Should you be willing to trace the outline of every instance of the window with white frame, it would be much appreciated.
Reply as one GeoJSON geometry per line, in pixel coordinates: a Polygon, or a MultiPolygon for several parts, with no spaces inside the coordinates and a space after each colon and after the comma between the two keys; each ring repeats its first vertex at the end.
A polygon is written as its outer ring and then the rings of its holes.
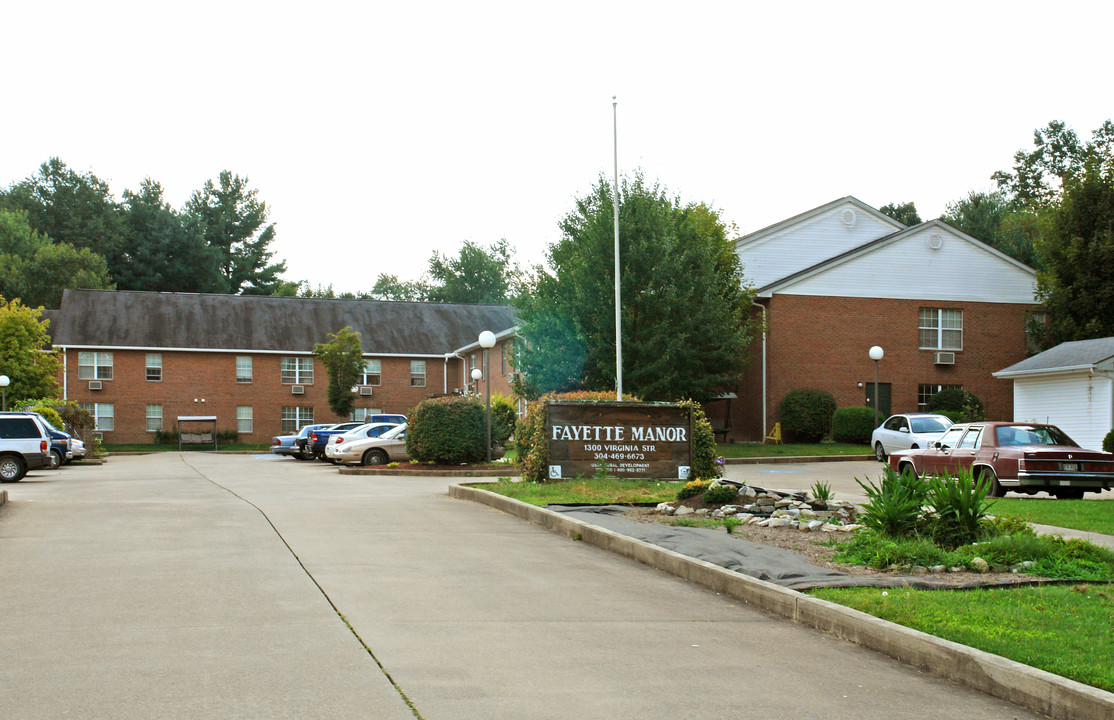
{"type": "Polygon", "coordinates": [[[935,394],[945,389],[962,389],[961,385],[923,384],[918,384],[918,410],[922,412],[927,411],[927,407],[930,400],[935,394]]]}
{"type": "Polygon", "coordinates": [[[281,362],[281,382],[284,384],[297,384],[302,385],[313,384],[313,358],[284,357],[281,362]]]}
{"type": "Polygon", "coordinates": [[[361,377],[360,385],[371,385],[378,386],[381,382],[381,361],[377,359],[367,359],[365,363],[364,371],[361,377]]]}
{"type": "Polygon", "coordinates": [[[149,433],[163,430],[163,406],[160,404],[146,404],[146,429],[149,433]]]}
{"type": "Polygon", "coordinates": [[[162,372],[162,353],[146,353],[145,376],[147,381],[161,381],[163,377],[162,372]]]}
{"type": "Polygon", "coordinates": [[[507,349],[507,344],[505,343],[500,347],[501,353],[501,371],[504,376],[508,374],[507,349]]]}
{"type": "Polygon", "coordinates": [[[476,353],[471,353],[469,360],[469,371],[476,369],[476,353]]]}
{"type": "Polygon", "coordinates": [[[963,319],[962,310],[935,308],[921,308],[919,312],[919,348],[931,350],[962,350],[962,338],[963,319]]]}
{"type": "Polygon", "coordinates": [[[104,352],[82,351],[78,353],[78,378],[82,380],[113,380],[113,352],[104,352]]]}
{"type": "Polygon", "coordinates": [[[253,406],[236,406],[237,432],[243,434],[249,434],[253,432],[253,406]]]}
{"type": "Polygon", "coordinates": [[[367,418],[374,415],[382,414],[383,412],[381,408],[355,408],[352,412],[350,420],[358,422],[368,422],[367,418]]]}
{"type": "Polygon", "coordinates": [[[411,362],[411,386],[416,387],[425,387],[426,383],[426,364],[424,360],[415,360],[411,362]]]}
{"type": "Polygon", "coordinates": [[[313,407],[289,406],[283,406],[281,412],[281,432],[288,434],[297,433],[301,428],[314,422],[314,416],[313,407]]]}
{"type": "Polygon", "coordinates": [[[92,415],[94,422],[94,430],[101,431],[112,431],[114,428],[114,406],[110,403],[96,403],[80,402],[79,407],[86,410],[92,415]]]}
{"type": "Polygon", "coordinates": [[[516,411],[517,417],[521,418],[525,418],[527,413],[528,407],[527,401],[519,397],[516,402],[516,411]]]}
{"type": "Polygon", "coordinates": [[[236,383],[252,383],[253,365],[251,356],[236,356],[236,383]]]}

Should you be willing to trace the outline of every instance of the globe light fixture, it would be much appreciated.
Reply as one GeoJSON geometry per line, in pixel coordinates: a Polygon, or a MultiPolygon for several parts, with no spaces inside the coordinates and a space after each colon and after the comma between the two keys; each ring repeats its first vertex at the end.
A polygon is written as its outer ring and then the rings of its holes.
{"type": "Polygon", "coordinates": [[[10,384],[10,380],[8,376],[4,375],[0,375],[0,393],[2,393],[2,400],[0,400],[0,410],[6,411],[6,389],[10,384]]]}
{"type": "MultiPolygon", "coordinates": [[[[486,439],[486,459],[489,464],[492,460],[491,437],[491,402],[490,398],[491,392],[490,382],[488,350],[496,345],[496,337],[493,332],[486,330],[479,333],[478,342],[483,349],[483,375],[486,379],[486,401],[485,405],[486,439]]],[[[473,379],[480,380],[475,375],[478,369],[473,369],[473,379]]]]}

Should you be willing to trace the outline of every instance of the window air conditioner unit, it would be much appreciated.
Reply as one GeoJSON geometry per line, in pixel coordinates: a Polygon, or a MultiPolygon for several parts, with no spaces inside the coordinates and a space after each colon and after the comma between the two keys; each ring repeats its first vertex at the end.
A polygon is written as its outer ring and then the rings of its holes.
{"type": "Polygon", "coordinates": [[[102,390],[102,382],[98,380],[94,380],[89,382],[89,390],[93,391],[97,391],[102,390]]]}
{"type": "Polygon", "coordinates": [[[934,363],[937,365],[955,365],[955,352],[936,352],[934,363]]]}
{"type": "Polygon", "coordinates": [[[371,396],[373,393],[373,388],[369,386],[361,386],[358,393],[362,396],[371,396]]]}
{"type": "Polygon", "coordinates": [[[461,395],[464,393],[464,389],[460,387],[455,387],[452,392],[457,395],[461,395]]]}
{"type": "Polygon", "coordinates": [[[101,440],[103,443],[103,432],[97,431],[92,433],[92,436],[94,440],[101,440]]]}
{"type": "Polygon", "coordinates": [[[306,392],[304,386],[300,385],[292,385],[291,391],[293,395],[302,395],[306,392]]]}

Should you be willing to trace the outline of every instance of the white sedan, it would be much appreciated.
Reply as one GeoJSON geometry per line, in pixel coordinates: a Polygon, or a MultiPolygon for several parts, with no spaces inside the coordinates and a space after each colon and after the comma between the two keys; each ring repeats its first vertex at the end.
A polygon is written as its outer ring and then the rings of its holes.
{"type": "Polygon", "coordinates": [[[945,431],[953,425],[952,421],[944,415],[926,413],[894,414],[872,433],[871,443],[877,459],[884,462],[890,453],[902,450],[924,448],[943,435],[945,431]]]}
{"type": "Polygon", "coordinates": [[[328,444],[325,451],[327,459],[339,464],[383,465],[389,462],[408,461],[405,439],[406,424],[390,428],[378,437],[359,437],[337,443],[328,444]]]}

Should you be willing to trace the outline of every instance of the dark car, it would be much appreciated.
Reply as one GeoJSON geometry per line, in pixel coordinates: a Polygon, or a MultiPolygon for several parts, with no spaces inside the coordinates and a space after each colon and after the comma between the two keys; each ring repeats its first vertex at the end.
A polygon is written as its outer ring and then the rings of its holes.
{"type": "Polygon", "coordinates": [[[320,460],[325,460],[325,449],[329,441],[333,436],[342,434],[350,430],[365,424],[365,421],[348,421],[319,428],[311,432],[309,436],[309,440],[306,444],[313,457],[320,460]]]}
{"type": "Polygon", "coordinates": [[[889,456],[889,466],[899,472],[911,471],[919,477],[948,473],[953,475],[960,469],[970,470],[975,478],[983,477],[990,483],[990,496],[1001,497],[1008,491],[1032,494],[1043,490],[1061,499],[1079,499],[1087,492],[1099,492],[1114,486],[1114,454],[1082,448],[1056,426],[1043,424],[997,422],[976,422],[953,426],[927,448],[895,452],[889,456]]]}
{"type": "Polygon", "coordinates": [[[310,460],[314,457],[313,453],[311,436],[314,431],[327,428],[332,424],[314,424],[302,427],[294,437],[292,445],[293,449],[290,455],[300,460],[310,460]]]}

